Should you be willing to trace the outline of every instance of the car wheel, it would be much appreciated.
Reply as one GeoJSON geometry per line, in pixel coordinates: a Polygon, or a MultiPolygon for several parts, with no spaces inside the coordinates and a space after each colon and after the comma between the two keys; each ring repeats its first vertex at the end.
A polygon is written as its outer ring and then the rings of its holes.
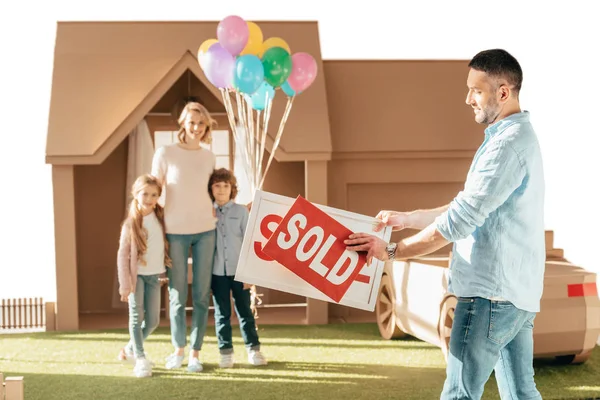
{"type": "Polygon", "coordinates": [[[576,355],[568,355],[558,356],[556,357],[556,361],[560,364],[566,365],[567,364],[580,364],[584,363],[588,360],[591,355],[592,352],[593,351],[589,350],[576,355]]]}
{"type": "Polygon", "coordinates": [[[440,342],[440,346],[442,351],[444,355],[445,360],[447,360],[449,350],[450,336],[452,328],[457,301],[456,297],[452,295],[446,297],[443,301],[441,306],[440,319],[438,325],[438,331],[440,342]]]}
{"type": "Polygon", "coordinates": [[[395,306],[395,297],[392,282],[388,275],[383,275],[381,281],[375,309],[378,328],[380,333],[383,338],[388,340],[401,338],[407,335],[398,328],[396,321],[396,315],[394,310],[395,306]]]}

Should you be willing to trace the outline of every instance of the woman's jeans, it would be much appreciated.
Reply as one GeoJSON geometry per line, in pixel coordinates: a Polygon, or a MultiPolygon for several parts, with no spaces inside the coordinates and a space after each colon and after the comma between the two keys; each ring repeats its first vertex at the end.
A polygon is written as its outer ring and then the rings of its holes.
{"type": "Polygon", "coordinates": [[[486,382],[494,370],[501,399],[542,399],[534,381],[533,356],[533,321],[536,314],[516,308],[513,304],[507,301],[495,301],[477,297],[469,298],[459,297],[455,312],[450,341],[447,365],[447,376],[440,399],[480,399],[486,382]]]}
{"type": "Polygon", "coordinates": [[[233,276],[221,276],[213,275],[212,280],[212,284],[213,300],[215,308],[215,326],[218,342],[218,346],[221,354],[229,354],[233,352],[231,317],[231,303],[230,299],[233,295],[235,310],[237,314],[243,339],[248,350],[260,350],[260,344],[256,328],[255,320],[251,308],[251,300],[250,289],[244,289],[242,282],[235,281],[233,276]]]}
{"type": "Polygon", "coordinates": [[[186,333],[187,333],[185,308],[188,294],[188,258],[190,247],[192,254],[192,291],[193,307],[191,325],[190,343],[193,350],[200,350],[202,345],[207,326],[212,273],[216,240],[216,229],[196,234],[167,234],[167,239],[169,243],[169,255],[172,261],[172,267],[167,271],[169,280],[170,316],[172,343],[175,348],[184,348],[186,344],[186,333]]]}
{"type": "Polygon", "coordinates": [[[130,294],[128,299],[129,309],[129,330],[131,339],[127,347],[133,350],[137,358],[145,358],[143,343],[150,334],[158,327],[160,320],[160,291],[159,274],[155,275],[137,275],[136,292],[130,294]]]}

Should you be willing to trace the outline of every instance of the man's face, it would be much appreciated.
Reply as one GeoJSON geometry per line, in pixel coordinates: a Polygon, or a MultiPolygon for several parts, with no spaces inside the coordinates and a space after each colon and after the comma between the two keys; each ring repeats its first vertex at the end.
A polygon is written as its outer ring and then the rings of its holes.
{"type": "Polygon", "coordinates": [[[475,114],[475,122],[482,124],[491,124],[495,122],[500,112],[502,107],[499,101],[499,97],[498,82],[490,77],[484,72],[473,69],[470,69],[467,80],[468,92],[466,99],[466,104],[470,105],[473,109],[475,114]]]}

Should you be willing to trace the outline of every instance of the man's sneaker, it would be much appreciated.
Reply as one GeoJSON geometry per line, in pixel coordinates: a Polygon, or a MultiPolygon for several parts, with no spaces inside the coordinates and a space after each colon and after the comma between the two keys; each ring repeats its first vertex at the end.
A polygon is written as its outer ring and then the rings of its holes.
{"type": "Polygon", "coordinates": [[[184,357],[182,354],[181,356],[174,353],[167,357],[165,367],[167,369],[174,369],[181,368],[183,361],[184,357]]]}
{"type": "Polygon", "coordinates": [[[254,366],[258,366],[267,365],[267,361],[263,354],[258,350],[249,350],[248,355],[248,362],[254,366]]]}
{"type": "Polygon", "coordinates": [[[118,356],[118,360],[121,361],[134,362],[135,360],[135,356],[132,349],[126,348],[128,347],[124,347],[120,349],[118,356]]]}
{"type": "Polygon", "coordinates": [[[136,361],[133,371],[135,376],[139,378],[149,377],[152,376],[152,368],[150,362],[147,360],[142,358],[138,358],[136,361]]]}
{"type": "Polygon", "coordinates": [[[188,362],[188,366],[187,368],[188,372],[200,372],[203,370],[203,366],[199,359],[199,358],[190,356],[188,362]]]}
{"type": "Polygon", "coordinates": [[[233,353],[228,353],[230,354],[221,354],[220,357],[219,367],[222,368],[232,368],[234,365],[234,360],[233,353]]]}

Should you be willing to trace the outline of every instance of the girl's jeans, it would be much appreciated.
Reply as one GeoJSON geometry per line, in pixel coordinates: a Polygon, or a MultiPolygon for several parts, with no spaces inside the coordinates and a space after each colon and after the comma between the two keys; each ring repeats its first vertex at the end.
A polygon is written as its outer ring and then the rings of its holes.
{"type": "Polygon", "coordinates": [[[159,324],[160,320],[160,285],[159,280],[160,274],[154,275],[137,275],[136,292],[130,294],[128,299],[129,307],[129,329],[131,340],[127,347],[133,350],[137,358],[145,358],[143,343],[146,339],[156,328],[159,324]]]}

